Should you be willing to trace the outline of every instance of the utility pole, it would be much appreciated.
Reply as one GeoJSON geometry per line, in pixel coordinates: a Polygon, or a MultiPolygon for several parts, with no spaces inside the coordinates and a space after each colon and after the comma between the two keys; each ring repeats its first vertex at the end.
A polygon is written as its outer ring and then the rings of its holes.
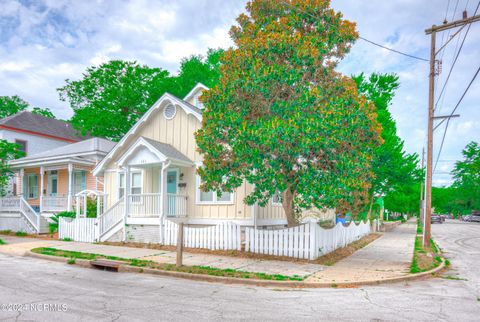
{"type": "Polygon", "coordinates": [[[424,232],[423,233],[423,247],[430,247],[431,227],[431,206],[432,196],[433,154],[433,132],[434,110],[434,85],[436,73],[435,69],[436,65],[436,33],[458,27],[460,27],[473,22],[480,21],[480,15],[472,16],[474,17],[467,18],[466,12],[463,13],[463,19],[443,24],[439,26],[434,25],[429,29],[425,30],[426,34],[431,36],[430,68],[429,77],[429,89],[428,112],[428,130],[427,153],[426,183],[425,200],[424,232]]]}
{"type": "MultiPolygon", "coordinates": [[[[420,199],[419,206],[420,204],[419,215],[419,219],[422,226],[423,228],[424,218],[424,180],[421,181],[420,192],[420,199]]],[[[423,146],[422,151],[422,157],[421,166],[423,172],[424,166],[424,159],[425,153],[425,149],[423,146]]]]}

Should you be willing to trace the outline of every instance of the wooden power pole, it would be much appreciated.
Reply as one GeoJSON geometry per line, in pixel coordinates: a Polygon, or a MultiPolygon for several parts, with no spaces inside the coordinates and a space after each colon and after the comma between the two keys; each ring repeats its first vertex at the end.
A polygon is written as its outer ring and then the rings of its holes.
{"type": "MultiPolygon", "coordinates": [[[[422,226],[423,228],[424,218],[424,188],[425,188],[424,184],[424,180],[421,181],[420,189],[420,193],[419,210],[419,219],[422,226]]],[[[422,157],[421,166],[423,172],[424,166],[424,160],[425,152],[423,147],[422,150],[422,157]]]]}
{"type": "MultiPolygon", "coordinates": [[[[436,44],[436,33],[454,28],[463,26],[480,20],[480,15],[476,15],[467,19],[464,11],[464,19],[459,20],[448,23],[445,23],[439,26],[434,25],[429,29],[425,30],[426,34],[431,36],[430,68],[429,77],[429,89],[428,112],[428,130],[427,153],[426,181],[425,202],[425,208],[423,241],[423,245],[426,247],[430,246],[431,228],[431,211],[432,191],[433,159],[433,124],[434,118],[434,85],[436,73],[436,55],[437,53],[435,48],[436,44]]],[[[449,118],[450,116],[445,117],[449,118]]]]}

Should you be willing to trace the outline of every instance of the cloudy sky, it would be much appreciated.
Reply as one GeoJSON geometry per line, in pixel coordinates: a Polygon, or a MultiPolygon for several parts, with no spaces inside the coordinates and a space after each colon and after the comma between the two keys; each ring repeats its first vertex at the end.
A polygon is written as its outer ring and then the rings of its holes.
{"type": "MultiPolygon", "coordinates": [[[[63,86],[65,79],[79,79],[86,67],[113,59],[135,60],[153,67],[160,67],[176,73],[181,58],[194,54],[204,54],[208,48],[227,47],[232,45],[227,33],[236,16],[243,11],[246,0],[141,0],[123,1],[119,0],[73,1],[52,0],[22,1],[0,0],[0,95],[19,95],[34,106],[49,107],[58,118],[69,118],[72,112],[68,105],[59,100],[56,88],[63,86]]],[[[361,36],[389,47],[428,59],[430,39],[423,31],[433,24],[440,24],[447,15],[447,20],[458,19],[465,8],[472,14],[479,0],[371,0],[367,1],[349,0],[333,0],[332,7],[343,12],[345,18],[356,22],[361,36]]],[[[426,124],[428,81],[428,63],[399,55],[358,40],[349,56],[341,63],[340,70],[347,74],[382,72],[399,73],[401,84],[391,109],[398,126],[399,135],[405,140],[407,152],[420,154],[426,140],[426,124]]],[[[480,116],[478,104],[480,100],[480,77],[474,83],[458,110],[461,116],[450,123],[434,179],[437,185],[447,184],[450,179],[448,173],[454,161],[461,158],[461,149],[472,140],[480,141],[480,116]]],[[[448,114],[460,97],[480,63],[480,23],[472,25],[437,110],[439,115],[448,114]]],[[[439,94],[450,69],[455,52],[465,33],[465,28],[440,55],[443,62],[437,89],[439,94]]],[[[435,133],[435,159],[444,131],[443,125],[435,133]]],[[[437,43],[445,42],[450,33],[438,34],[437,43]]]]}

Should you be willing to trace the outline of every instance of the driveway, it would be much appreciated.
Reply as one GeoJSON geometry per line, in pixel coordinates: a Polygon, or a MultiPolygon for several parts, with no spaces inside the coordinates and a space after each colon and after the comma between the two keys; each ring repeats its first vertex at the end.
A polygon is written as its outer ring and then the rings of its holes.
{"type": "Polygon", "coordinates": [[[379,286],[345,289],[286,290],[216,284],[136,274],[105,272],[36,259],[0,254],[0,304],[16,303],[27,304],[66,304],[66,310],[58,312],[16,312],[0,311],[0,320],[4,320],[67,321],[214,321],[237,320],[288,321],[318,320],[331,321],[477,321],[480,313],[478,268],[480,264],[479,248],[475,244],[480,237],[480,225],[448,222],[441,225],[433,225],[433,234],[440,246],[452,260],[453,269],[445,274],[467,279],[467,281],[437,278],[421,281],[379,286]]]}

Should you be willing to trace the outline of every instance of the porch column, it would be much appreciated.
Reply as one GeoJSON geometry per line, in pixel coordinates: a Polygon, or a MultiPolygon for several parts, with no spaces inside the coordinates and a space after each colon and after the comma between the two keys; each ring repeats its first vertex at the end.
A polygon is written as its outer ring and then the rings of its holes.
{"type": "Polygon", "coordinates": [[[128,165],[125,169],[125,184],[124,201],[125,205],[124,210],[124,228],[123,241],[126,241],[126,227],[127,219],[129,212],[129,208],[130,200],[129,196],[131,191],[130,176],[130,168],[128,165]]]}
{"type": "Polygon", "coordinates": [[[68,187],[67,206],[67,210],[70,211],[71,211],[72,207],[72,182],[73,168],[73,164],[69,163],[68,166],[68,187]]]}
{"type": "Polygon", "coordinates": [[[24,168],[21,168],[19,171],[19,175],[17,189],[17,195],[23,196],[24,199],[26,197],[22,195],[25,193],[24,192],[24,168]]]}
{"type": "Polygon", "coordinates": [[[44,168],[42,165],[40,168],[40,213],[44,212],[43,211],[44,187],[44,168]]]}

